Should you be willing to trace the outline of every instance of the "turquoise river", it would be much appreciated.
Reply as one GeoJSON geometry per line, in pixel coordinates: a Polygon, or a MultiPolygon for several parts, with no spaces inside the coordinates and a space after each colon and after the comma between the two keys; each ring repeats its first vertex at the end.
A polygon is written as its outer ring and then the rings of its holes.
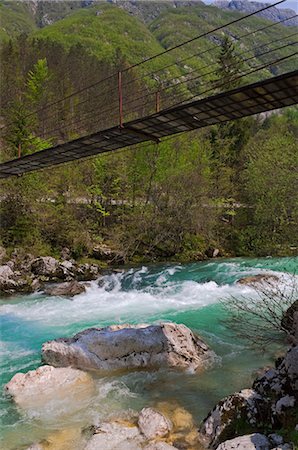
{"type": "Polygon", "coordinates": [[[86,293],[78,295],[71,301],[65,298],[47,297],[41,293],[19,297],[0,299],[1,360],[0,429],[1,440],[0,448],[4,450],[20,450],[45,437],[50,433],[68,426],[84,426],[117,415],[124,415],[127,410],[139,410],[145,405],[153,405],[162,400],[174,400],[191,412],[198,424],[220,398],[242,388],[249,387],[257,370],[272,362],[275,355],[273,349],[261,354],[253,353],[244,342],[239,342],[231,335],[222,320],[223,311],[220,301],[230,296],[245,296],[248,302],[254,292],[250,287],[236,283],[239,278],[259,273],[283,273],[283,281],[298,269],[298,258],[231,259],[221,259],[183,265],[169,264],[132,268],[120,273],[105,276],[104,283],[99,286],[96,281],[90,283],[86,293]],[[3,386],[18,372],[25,372],[41,365],[40,352],[42,343],[53,338],[70,336],[90,326],[104,326],[115,323],[154,323],[162,320],[183,323],[201,335],[218,356],[214,365],[202,374],[184,373],[166,370],[154,371],[139,371],[103,377],[96,375],[96,394],[89,404],[83,404],[71,414],[73,399],[69,399],[69,405],[51,403],[46,411],[38,409],[26,413],[19,411],[3,393],[3,386]],[[61,418],[57,413],[62,408],[71,409],[61,418]]]}

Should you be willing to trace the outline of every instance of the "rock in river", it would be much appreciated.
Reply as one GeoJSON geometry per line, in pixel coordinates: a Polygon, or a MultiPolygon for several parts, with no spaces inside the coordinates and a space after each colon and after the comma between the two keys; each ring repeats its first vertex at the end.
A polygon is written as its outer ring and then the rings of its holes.
{"type": "Polygon", "coordinates": [[[72,297],[86,291],[86,287],[82,284],[76,281],[71,281],[69,282],[65,282],[54,286],[50,286],[45,289],[45,294],[55,296],[65,296],[72,297]]]}
{"type": "Polygon", "coordinates": [[[56,415],[72,413],[75,408],[81,408],[84,401],[89,401],[94,393],[94,383],[92,377],[88,374],[82,371],[70,368],[56,368],[46,365],[25,373],[17,373],[5,387],[5,391],[14,401],[18,406],[25,410],[31,415],[38,416],[50,414],[56,415]]]}
{"type": "Polygon", "coordinates": [[[152,439],[158,437],[163,437],[167,435],[171,431],[172,427],[172,423],[161,413],[157,411],[152,408],[143,408],[139,416],[138,423],[140,429],[147,439],[152,439]]]}
{"type": "Polygon", "coordinates": [[[42,346],[42,356],[45,363],[58,367],[65,367],[70,366],[82,369],[93,369],[110,370],[125,369],[171,367],[194,370],[203,369],[214,360],[215,355],[202,340],[184,325],[172,323],[163,323],[156,325],[117,325],[104,328],[91,328],[79,333],[72,338],[62,338],[47,342],[42,346]]]}
{"type": "Polygon", "coordinates": [[[144,443],[144,439],[140,432],[136,426],[126,426],[122,424],[115,422],[108,423],[103,423],[96,431],[96,432],[89,441],[86,446],[84,450],[142,450],[142,444],[144,443]]]}
{"type": "Polygon", "coordinates": [[[246,435],[235,438],[224,442],[218,446],[216,450],[232,450],[236,449],[241,450],[268,450],[272,448],[269,441],[265,435],[258,433],[253,433],[255,434],[246,435]]]}
{"type": "Polygon", "coordinates": [[[246,285],[258,288],[258,286],[263,285],[270,287],[279,281],[279,277],[275,275],[271,274],[267,274],[263,273],[265,274],[256,274],[258,275],[244,277],[238,280],[237,283],[242,285],[246,285]]]}

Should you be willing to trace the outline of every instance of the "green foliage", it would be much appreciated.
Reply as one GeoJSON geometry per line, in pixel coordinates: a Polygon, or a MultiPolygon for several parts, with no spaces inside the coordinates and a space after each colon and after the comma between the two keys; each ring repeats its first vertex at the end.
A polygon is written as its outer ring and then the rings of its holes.
{"type": "Polygon", "coordinates": [[[241,58],[236,53],[235,45],[229,37],[225,36],[222,42],[221,47],[220,54],[217,61],[218,67],[216,71],[217,79],[217,83],[224,84],[223,89],[228,90],[238,86],[242,81],[238,78],[244,71],[244,65],[241,58]]]}
{"type": "Polygon", "coordinates": [[[26,95],[27,99],[32,105],[33,107],[40,106],[42,102],[42,104],[46,104],[47,96],[48,96],[47,89],[47,84],[49,83],[50,77],[48,66],[46,58],[38,60],[34,66],[33,69],[29,71],[26,85],[27,89],[26,95]]]}
{"type": "Polygon", "coordinates": [[[17,1],[6,1],[0,0],[0,43],[5,41],[9,41],[9,39],[21,34],[28,34],[34,31],[36,27],[33,19],[28,8],[23,2],[17,1]]]}
{"type": "MultiPolygon", "coordinates": [[[[298,124],[298,109],[290,108],[261,122],[253,117],[178,136],[160,143],[99,156],[91,161],[84,161],[2,182],[3,200],[0,205],[1,225],[0,238],[7,247],[23,246],[37,252],[58,255],[62,247],[68,246],[76,258],[87,258],[96,243],[108,240],[120,248],[128,260],[140,261],[170,258],[182,260],[201,259],[209,246],[226,249],[236,254],[287,254],[298,245],[295,234],[298,218],[296,199],[297,183],[294,169],[297,165],[296,144],[298,124]]],[[[102,104],[111,104],[115,98],[102,95],[96,86],[87,99],[82,96],[70,97],[57,112],[55,108],[46,116],[42,108],[46,103],[55,101],[113,72],[195,36],[240,16],[237,12],[231,13],[200,4],[191,8],[163,6],[155,20],[144,23],[114,5],[100,3],[85,9],[61,1],[58,9],[40,2],[35,19],[40,27],[43,13],[47,10],[56,22],[32,33],[28,38],[22,37],[1,46],[1,100],[4,121],[11,124],[2,156],[3,161],[17,155],[20,144],[22,155],[37,151],[62,140],[71,139],[105,127],[111,118],[89,114],[100,98],[102,104]],[[78,102],[88,100],[81,116],[88,118],[82,127],[66,125],[79,117],[78,102]],[[53,141],[42,138],[47,129],[53,130],[53,141]],[[40,112],[29,115],[35,108],[40,112]]],[[[147,73],[181,58],[192,57],[167,73],[161,71],[158,80],[146,78],[146,87],[133,82],[125,92],[125,101],[136,96],[136,91],[163,85],[164,77],[186,75],[194,69],[201,75],[199,83],[195,81],[181,92],[189,94],[188,88],[198,92],[215,79],[213,75],[203,76],[213,69],[216,76],[228,82],[241,70],[238,57],[239,49],[219,32],[217,38],[223,42],[222,51],[206,51],[214,45],[208,38],[195,41],[184,48],[149,61],[142,70],[147,73]]],[[[249,49],[275,40],[277,32],[282,40],[292,30],[279,25],[259,34],[257,42],[253,33],[242,43],[241,50],[249,56],[258,51],[249,49]]],[[[32,21],[32,13],[18,2],[1,2],[0,7],[14,16],[21,12],[32,21]]],[[[246,22],[248,33],[268,24],[262,18],[252,18],[246,22]]],[[[142,5],[146,18],[152,15],[152,5],[142,5]]],[[[234,35],[244,34],[240,24],[230,28],[234,35]]],[[[290,61],[282,66],[284,71],[293,69],[290,61]]],[[[286,55],[286,51],[275,51],[273,55],[278,57],[286,55]]],[[[127,82],[140,75],[137,68],[127,82]]],[[[258,64],[267,61],[257,54],[258,64]]],[[[168,98],[172,99],[172,92],[167,90],[168,98]]],[[[114,86],[113,79],[106,89],[114,86]]],[[[167,105],[161,97],[162,107],[167,105]]]]}
{"type": "Polygon", "coordinates": [[[10,156],[15,157],[22,156],[42,150],[50,146],[50,142],[34,135],[32,131],[35,121],[33,116],[28,116],[28,111],[22,102],[17,102],[11,107],[9,115],[10,123],[9,133],[7,134],[6,141],[10,148],[10,156]]]}
{"type": "Polygon", "coordinates": [[[298,168],[297,139],[298,132],[297,121],[294,126],[296,114],[290,112],[286,115],[272,117],[256,135],[250,139],[243,151],[246,157],[245,168],[241,179],[244,185],[244,195],[247,202],[247,216],[248,225],[241,233],[242,248],[246,246],[248,252],[258,254],[287,253],[287,247],[297,247],[297,231],[298,214],[297,191],[297,173],[294,168],[298,168]]]}
{"type": "Polygon", "coordinates": [[[19,93],[20,99],[14,101],[8,112],[8,116],[9,130],[6,139],[11,151],[11,156],[23,156],[41,150],[50,146],[50,142],[38,136],[34,133],[38,119],[37,114],[31,112],[31,107],[36,108],[44,106],[48,97],[47,84],[50,78],[49,72],[46,58],[37,61],[32,70],[29,71],[24,93],[19,93]]]}
{"type": "MultiPolygon", "coordinates": [[[[101,60],[112,62],[116,65],[119,64],[119,50],[126,63],[132,64],[142,60],[145,55],[151,55],[162,52],[162,47],[144,24],[121,9],[112,5],[102,3],[98,6],[95,6],[91,8],[80,10],[48,27],[36,32],[35,37],[40,40],[48,40],[60,43],[68,49],[78,44],[82,45],[89,53],[94,55],[101,60]]],[[[165,64],[173,62],[172,57],[165,55],[162,61],[165,64]]],[[[145,68],[146,71],[156,69],[154,61],[145,68]]]]}

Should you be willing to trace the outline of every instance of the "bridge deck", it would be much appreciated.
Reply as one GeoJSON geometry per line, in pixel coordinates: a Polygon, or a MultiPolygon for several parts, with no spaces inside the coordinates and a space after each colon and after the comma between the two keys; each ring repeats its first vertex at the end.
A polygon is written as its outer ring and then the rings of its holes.
{"type": "Polygon", "coordinates": [[[150,140],[157,142],[163,137],[208,126],[214,124],[225,122],[268,111],[293,105],[298,103],[298,70],[206,98],[186,103],[143,118],[125,123],[123,128],[114,127],[53,147],[16,159],[0,164],[0,178],[4,178],[25,173],[76,160],[101,153],[108,152],[150,140]]]}

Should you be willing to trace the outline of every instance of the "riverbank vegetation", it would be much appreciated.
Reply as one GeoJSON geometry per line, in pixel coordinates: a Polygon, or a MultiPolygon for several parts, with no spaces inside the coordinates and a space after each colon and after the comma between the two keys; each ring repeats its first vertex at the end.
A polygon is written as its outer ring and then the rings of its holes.
{"type": "Polygon", "coordinates": [[[296,198],[297,180],[294,169],[298,164],[295,148],[295,135],[298,129],[298,114],[291,109],[281,116],[275,115],[260,123],[258,119],[246,119],[233,124],[192,133],[160,144],[99,157],[92,160],[53,169],[2,182],[1,221],[1,240],[5,247],[24,247],[41,254],[57,254],[65,246],[71,248],[75,257],[87,256],[96,244],[108,240],[123,252],[127,258],[165,258],[200,259],[209,247],[218,247],[226,252],[239,255],[291,254],[298,245],[296,231],[298,212],[296,198]]]}
{"type": "MultiPolygon", "coordinates": [[[[184,261],[201,259],[219,249],[221,255],[297,255],[298,244],[296,231],[298,221],[297,180],[298,155],[296,150],[298,130],[298,110],[293,107],[274,114],[248,118],[192,132],[162,141],[159,145],[148,144],[12,179],[1,181],[1,244],[10,250],[20,246],[34,254],[59,256],[64,247],[70,248],[74,258],[92,258],[94,246],[105,242],[117,249],[127,262],[170,259],[184,261]]],[[[180,23],[183,9],[163,13],[146,25],[124,11],[112,6],[104,5],[97,9],[79,11],[40,30],[36,28],[30,34],[3,40],[1,51],[1,102],[2,108],[1,119],[9,132],[1,136],[2,161],[17,157],[21,147],[22,156],[45,148],[56,142],[46,136],[47,127],[54,127],[57,122],[66,124],[60,139],[72,139],[104,124],[92,116],[83,130],[77,130],[77,134],[67,129],[67,121],[75,113],[76,101],[66,101],[61,116],[49,125],[43,111],[46,104],[92,83],[96,73],[102,78],[132,62],[131,58],[140,54],[140,41],[144,55],[154,54],[170,44],[160,33],[158,23],[180,23]],[[118,29],[120,35],[125,27],[126,33],[125,47],[114,35],[118,29]],[[112,29],[109,20],[112,13],[118,27],[112,29]],[[100,46],[98,40],[104,40],[99,29],[110,39],[100,46]],[[31,115],[32,109],[40,112],[31,115]]],[[[227,78],[224,68],[229,57],[229,65],[238,70],[237,50],[228,42],[217,60],[217,77],[227,78]]],[[[200,20],[209,7],[198,6],[194,10],[200,20]]],[[[132,79],[130,96],[140,87],[132,79]]],[[[219,10],[220,22],[228,19],[227,13],[219,10]]],[[[262,24],[265,20],[254,18],[250,26],[262,24]]],[[[279,25],[282,36],[285,30],[279,25]]]]}

